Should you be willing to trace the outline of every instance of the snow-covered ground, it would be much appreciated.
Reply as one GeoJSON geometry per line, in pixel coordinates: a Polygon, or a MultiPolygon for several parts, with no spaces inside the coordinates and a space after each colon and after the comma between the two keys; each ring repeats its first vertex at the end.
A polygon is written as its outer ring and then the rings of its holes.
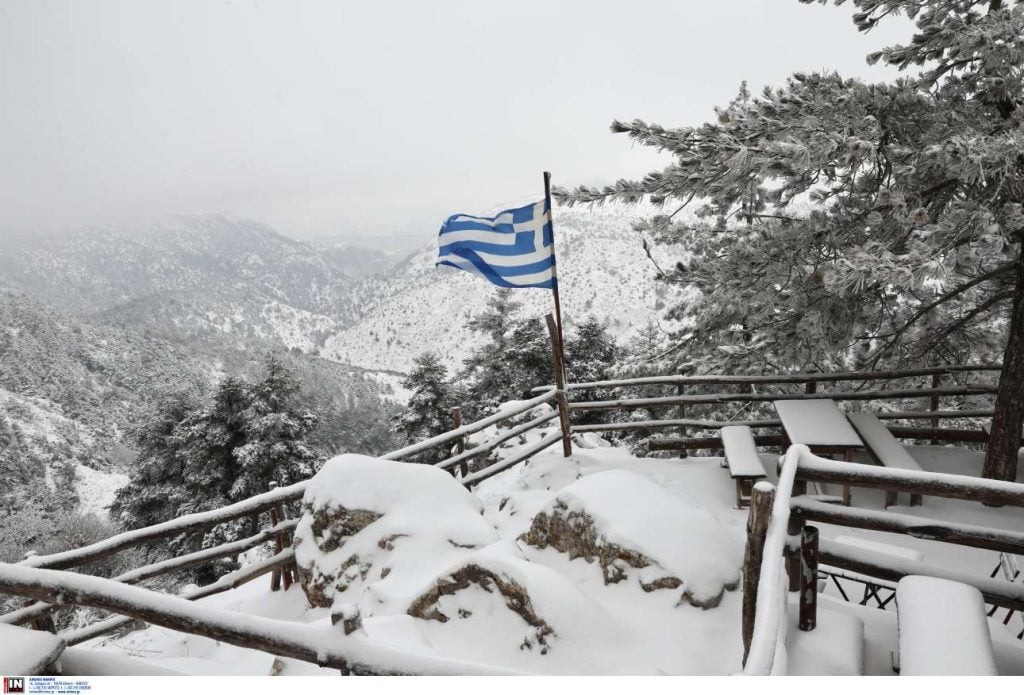
{"type": "MultiPolygon", "coordinates": [[[[366,458],[343,460],[325,477],[344,482],[334,504],[376,511],[380,517],[345,537],[335,558],[360,550],[363,560],[331,599],[358,608],[366,635],[372,642],[420,655],[440,655],[456,660],[539,674],[730,674],[739,671],[741,594],[736,587],[747,511],[733,509],[734,485],[717,458],[644,459],[588,434],[566,460],[557,446],[480,484],[469,496],[456,486],[444,493],[445,479],[424,475],[402,476],[402,464],[386,463],[368,473],[366,458]],[[560,548],[554,523],[544,525],[557,513],[573,520],[581,538],[589,531],[578,524],[586,519],[598,542],[618,556],[586,559],[560,548]],[[526,590],[530,600],[526,611],[494,581],[468,582],[452,592],[430,590],[454,581],[470,565],[476,571],[526,590]],[[479,514],[453,543],[451,524],[479,514]],[[414,573],[409,565],[427,549],[437,554],[414,573]],[[431,500],[415,498],[428,493],[456,509],[431,509],[431,500]],[[413,617],[406,609],[419,596],[420,613],[434,618],[413,617]],[[365,488],[351,490],[354,480],[364,480],[365,488]]],[[[891,658],[897,644],[895,613],[845,603],[830,586],[821,595],[817,630],[788,632],[789,672],[805,674],[892,674],[891,658]]],[[[120,637],[94,640],[73,653],[89,664],[116,654],[121,669],[139,665],[195,674],[305,675],[334,673],[310,665],[154,627],[120,637]]],[[[201,602],[212,607],[311,624],[330,624],[328,607],[312,608],[300,586],[272,594],[266,578],[201,602]]],[[[821,525],[822,538],[850,537],[922,552],[925,562],[988,576],[999,560],[997,553],[887,534],[821,525]]],[[[922,507],[898,507],[892,511],[1013,529],[1024,525],[1024,511],[928,497],[922,507]]],[[[981,454],[942,447],[918,447],[912,453],[928,470],[974,474],[980,472],[981,454]]],[[[990,621],[999,673],[1024,675],[1024,650],[1011,633],[1021,630],[1017,621],[1004,629],[1002,610],[990,621]]],[[[882,509],[883,491],[854,490],[856,505],[882,509]]],[[[536,441],[544,432],[534,431],[505,445],[510,448],[536,441]]],[[[306,531],[303,543],[315,542],[306,531]]]]}

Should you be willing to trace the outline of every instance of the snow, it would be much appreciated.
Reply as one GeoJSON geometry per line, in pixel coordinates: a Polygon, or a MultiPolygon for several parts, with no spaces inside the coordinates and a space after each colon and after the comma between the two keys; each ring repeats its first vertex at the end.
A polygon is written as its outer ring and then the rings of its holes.
{"type": "Polygon", "coordinates": [[[862,548],[898,557],[915,561],[920,561],[924,559],[923,553],[914,550],[875,541],[849,536],[842,535],[836,537],[834,541],[845,545],[862,548]]]}
{"type": "MultiPolygon", "coordinates": [[[[734,485],[718,458],[644,459],[589,434],[574,437],[574,454],[566,459],[556,446],[480,483],[471,493],[443,471],[432,467],[353,457],[343,466],[327,468],[322,491],[305,490],[311,501],[371,509],[384,515],[347,539],[338,552],[343,562],[355,550],[366,554],[367,573],[338,594],[335,609],[358,607],[363,626],[351,636],[376,654],[396,655],[395,665],[423,659],[435,673],[440,659],[455,672],[477,669],[537,674],[730,674],[741,670],[740,593],[726,591],[719,606],[704,611],[679,600],[684,588],[643,591],[638,580],[651,580],[650,568],[630,569],[625,580],[607,585],[597,565],[550,548],[540,549],[518,540],[540,512],[551,509],[559,495],[595,515],[607,536],[643,549],[664,570],[684,560],[704,562],[704,557],[675,557],[677,546],[693,542],[688,513],[741,540],[748,513],[732,509],[734,485]],[[524,587],[536,613],[552,630],[541,643],[536,628],[510,608],[503,594],[474,583],[437,599],[436,607],[448,620],[427,620],[407,614],[408,603],[471,564],[524,587]],[[446,540],[454,528],[476,541],[458,548],[446,540]],[[406,534],[381,548],[378,541],[400,531],[406,534]]],[[[891,674],[890,655],[897,647],[896,614],[833,600],[831,589],[820,595],[818,629],[808,633],[795,628],[794,595],[786,591],[781,548],[787,543],[785,519],[775,514],[769,534],[778,551],[767,551],[765,563],[775,581],[762,579],[763,603],[758,629],[768,633],[770,649],[755,646],[748,667],[798,674],[891,674]],[[858,648],[860,629],[867,642],[858,648]]],[[[280,675],[338,673],[292,657],[280,657],[155,626],[122,636],[94,639],[82,647],[182,673],[280,675]]],[[[330,626],[330,608],[311,608],[300,586],[271,593],[267,576],[238,588],[199,600],[193,606],[291,625],[321,651],[347,647],[341,625],[330,626]],[[327,633],[331,641],[315,641],[327,633]]],[[[916,566],[909,554],[925,553],[931,565],[977,583],[992,582],[1005,591],[1015,585],[987,578],[998,553],[904,536],[820,524],[823,550],[840,534],[856,540],[841,546],[845,553],[878,557],[866,543],[891,545],[885,564],[916,566]]],[[[899,508],[907,517],[934,517],[1013,531],[1024,522],[1022,510],[992,508],[965,501],[927,497],[925,507],[899,508]]],[[[944,447],[916,447],[912,453],[926,469],[977,475],[981,454],[944,447]]],[[[1024,673],[1024,652],[1002,623],[1003,610],[990,621],[996,661],[1001,673],[1024,673]]],[[[557,430],[557,420],[503,444],[496,453],[503,458],[557,430]]],[[[882,510],[884,490],[865,489],[858,496],[858,507],[882,510]]],[[[803,463],[832,467],[848,465],[803,454],[803,463]]],[[[474,438],[508,431],[495,426],[474,438]]],[[[521,417],[551,411],[547,404],[521,417]]],[[[767,480],[775,481],[776,466],[768,466],[767,480]]]]}
{"type": "Polygon", "coordinates": [[[379,672],[431,675],[497,675],[508,671],[431,655],[413,654],[373,642],[364,632],[358,631],[348,635],[330,625],[303,625],[289,621],[233,612],[93,576],[0,563],[0,587],[23,586],[43,586],[66,595],[73,602],[77,599],[99,607],[106,605],[129,606],[150,621],[156,623],[205,625],[217,631],[220,641],[233,642],[256,638],[284,655],[299,655],[326,663],[345,663],[379,672]]]}
{"type": "Polygon", "coordinates": [[[899,655],[901,675],[997,675],[996,666],[986,619],[986,610],[981,593],[974,587],[948,580],[922,576],[909,576],[900,580],[897,587],[897,600],[899,615],[899,655]]]}
{"type": "Polygon", "coordinates": [[[128,484],[130,477],[121,473],[100,471],[78,464],[75,469],[76,485],[80,500],[79,508],[82,513],[91,513],[101,517],[106,517],[110,505],[113,501],[118,489],[128,484]]]}
{"type": "Polygon", "coordinates": [[[727,426],[720,429],[719,433],[725,450],[730,472],[733,477],[765,477],[765,471],[756,448],[750,427],[744,426],[727,426]]]}
{"type": "Polygon", "coordinates": [[[345,580],[347,588],[334,594],[333,588],[326,589],[335,601],[358,605],[363,616],[404,614],[411,602],[431,584],[436,576],[470,555],[471,551],[499,540],[494,528],[483,518],[481,501],[441,469],[425,465],[387,461],[348,453],[331,459],[309,482],[303,501],[303,514],[295,531],[297,563],[312,573],[345,580]],[[339,509],[362,510],[378,513],[380,517],[338,545],[329,528],[319,535],[314,533],[314,517],[339,509]],[[354,556],[359,562],[337,577],[337,569],[354,556]]]}
{"type": "Polygon", "coordinates": [[[863,443],[837,406],[835,402],[829,399],[816,399],[814,400],[778,400],[773,402],[776,410],[781,418],[788,437],[792,443],[811,446],[820,445],[852,447],[862,447],[863,443]]]}
{"type": "Polygon", "coordinates": [[[581,512],[592,518],[600,541],[635,550],[654,561],[671,575],[682,580],[684,589],[698,602],[705,602],[720,594],[725,585],[734,586],[739,582],[743,555],[743,540],[740,534],[703,509],[694,501],[679,493],[669,491],[639,474],[623,470],[614,470],[589,475],[561,490],[542,511],[554,515],[562,505],[569,512],[581,512]]]}
{"type": "Polygon", "coordinates": [[[64,650],[64,643],[60,638],[48,632],[32,630],[0,623],[0,644],[4,645],[0,652],[0,674],[34,675],[50,664],[64,650]]]}

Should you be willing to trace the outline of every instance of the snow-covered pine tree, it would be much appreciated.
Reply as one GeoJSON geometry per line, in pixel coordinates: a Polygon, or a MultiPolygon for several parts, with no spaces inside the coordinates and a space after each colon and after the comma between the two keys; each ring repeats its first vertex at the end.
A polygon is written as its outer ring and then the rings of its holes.
{"type": "MultiPolygon", "coordinates": [[[[589,317],[577,326],[572,335],[566,339],[567,381],[577,383],[604,380],[610,378],[610,371],[616,364],[621,354],[621,350],[607,329],[607,325],[593,317],[589,317]]],[[[587,389],[574,392],[574,399],[584,401],[612,399],[615,393],[609,389],[587,389]]],[[[591,424],[608,421],[611,414],[606,411],[588,411],[580,414],[576,421],[580,424],[591,424]]]]}
{"type": "MultiPolygon", "coordinates": [[[[269,490],[270,483],[291,484],[312,474],[316,457],[305,441],[316,422],[314,415],[296,405],[300,386],[281,361],[272,355],[266,358],[264,376],[254,384],[231,376],[220,383],[209,405],[199,405],[188,395],[170,395],[136,433],[141,455],[129,485],[119,491],[110,511],[113,518],[129,529],[150,525],[186,514],[218,508],[269,490]]],[[[172,553],[182,553],[242,538],[257,532],[257,522],[250,517],[217,527],[209,532],[171,540],[169,548],[172,553]]],[[[219,568],[203,567],[196,574],[197,582],[211,581],[223,570],[231,568],[230,562],[221,562],[219,568]]]]}
{"type": "MultiPolygon", "coordinates": [[[[448,381],[446,368],[438,356],[432,353],[423,353],[415,358],[413,367],[402,386],[412,392],[406,410],[395,418],[395,431],[404,437],[407,443],[415,443],[443,433],[452,428],[452,408],[458,404],[452,385],[448,381]]],[[[412,458],[423,463],[437,463],[448,456],[442,447],[426,451],[412,458]]]]}
{"type": "Polygon", "coordinates": [[[796,73],[780,88],[767,88],[758,99],[742,94],[710,124],[670,129],[640,121],[612,123],[612,130],[674,156],[673,164],[638,181],[621,180],[607,187],[554,192],[564,204],[649,200],[672,207],[646,225],[656,238],[686,241],[695,256],[664,274],[667,281],[695,285],[703,294],[694,304],[676,309],[676,316],[691,315],[697,328],[680,359],[698,358],[711,368],[747,371],[957,362],[1002,357],[1003,366],[983,475],[1001,479],[1014,478],[1024,410],[1024,267],[1020,249],[1024,227],[1024,115],[1024,4],[992,0],[854,0],[856,27],[865,32],[889,15],[906,14],[917,23],[912,41],[867,56],[901,68],[925,66],[922,75],[874,85],[830,73],[796,73]],[[691,200],[699,205],[700,222],[683,225],[674,217],[691,200]]]}
{"type": "Polygon", "coordinates": [[[312,412],[298,407],[297,402],[300,386],[296,379],[275,356],[269,355],[265,361],[265,376],[249,389],[249,402],[244,414],[245,443],[234,451],[239,469],[229,492],[231,499],[241,499],[265,492],[270,480],[284,486],[309,478],[313,474],[317,456],[305,442],[318,420],[312,412]]]}

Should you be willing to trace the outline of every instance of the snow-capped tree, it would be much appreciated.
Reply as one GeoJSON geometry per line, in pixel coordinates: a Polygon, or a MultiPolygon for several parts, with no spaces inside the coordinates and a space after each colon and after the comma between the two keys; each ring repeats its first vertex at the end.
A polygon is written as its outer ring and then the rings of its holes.
{"type": "MultiPolygon", "coordinates": [[[[438,356],[432,353],[424,353],[415,358],[413,368],[403,382],[403,387],[411,391],[407,409],[395,418],[395,431],[404,437],[407,443],[415,443],[443,433],[452,428],[452,408],[458,404],[454,394],[454,388],[448,381],[447,369],[438,356]]],[[[413,458],[424,463],[434,463],[447,457],[444,448],[429,450],[413,458]]]]}
{"type": "MultiPolygon", "coordinates": [[[[281,362],[272,355],[266,359],[264,376],[254,384],[234,377],[222,381],[209,405],[197,404],[187,396],[170,396],[139,429],[136,437],[141,450],[139,462],[129,484],[118,492],[110,514],[128,528],[139,528],[190,513],[218,508],[267,491],[271,483],[290,484],[311,476],[317,456],[305,442],[317,419],[298,405],[299,384],[281,362]]],[[[209,533],[172,540],[172,551],[181,552],[216,545],[256,533],[257,521],[249,518],[218,527],[209,533]]],[[[197,577],[201,580],[212,579],[219,573],[206,568],[197,577]]]]}
{"type": "Polygon", "coordinates": [[[901,68],[925,66],[922,75],[874,85],[830,73],[796,73],[781,88],[768,88],[756,99],[744,90],[711,124],[670,129],[640,121],[612,123],[612,131],[673,155],[673,164],[638,181],[621,180],[610,187],[555,191],[566,204],[649,200],[671,206],[645,226],[655,238],[687,241],[694,258],[663,273],[665,281],[695,285],[703,294],[696,302],[676,309],[677,318],[688,313],[696,322],[681,360],[699,356],[713,367],[734,370],[861,367],[1003,358],[1003,366],[984,471],[987,478],[1014,478],[1024,410],[1024,266],[1020,250],[1024,226],[1024,140],[1021,103],[1024,98],[1024,5],[1000,0],[854,0],[856,27],[865,32],[889,15],[904,13],[917,23],[912,41],[867,56],[901,68]],[[693,201],[703,222],[684,224],[674,220],[678,212],[693,201]]]}

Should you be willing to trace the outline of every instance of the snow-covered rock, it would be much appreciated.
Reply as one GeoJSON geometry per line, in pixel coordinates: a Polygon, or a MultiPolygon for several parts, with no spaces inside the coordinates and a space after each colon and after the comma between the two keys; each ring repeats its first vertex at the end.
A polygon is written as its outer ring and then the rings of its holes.
{"type": "Polygon", "coordinates": [[[336,603],[355,604],[363,616],[405,614],[413,600],[422,594],[440,574],[464,561],[476,550],[497,540],[497,531],[483,518],[481,501],[465,489],[445,471],[426,465],[386,461],[352,454],[331,458],[308,484],[302,504],[303,512],[295,533],[295,549],[300,581],[311,605],[328,607],[336,603]]]}
{"type": "Polygon", "coordinates": [[[519,539],[536,548],[553,548],[570,556],[598,562],[606,584],[621,582],[634,574],[644,591],[683,588],[682,600],[707,609],[718,605],[725,590],[735,589],[739,582],[744,542],[737,532],[685,497],[658,485],[645,476],[627,471],[613,470],[586,476],[562,489],[533,519],[531,526],[519,539]]]}

